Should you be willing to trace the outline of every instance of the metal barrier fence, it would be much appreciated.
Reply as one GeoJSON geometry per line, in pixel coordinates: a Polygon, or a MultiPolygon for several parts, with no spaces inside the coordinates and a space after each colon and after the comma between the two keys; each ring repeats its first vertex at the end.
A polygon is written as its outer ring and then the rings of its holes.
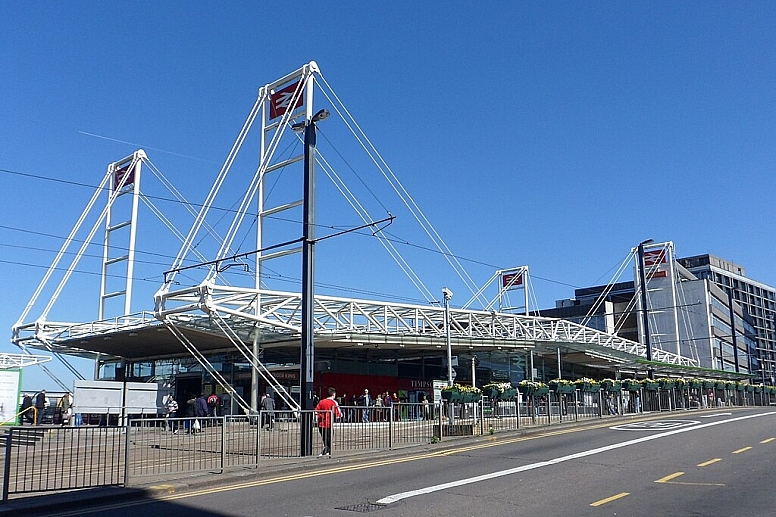
{"type": "Polygon", "coordinates": [[[280,411],[259,412],[258,420],[261,425],[257,427],[258,439],[260,454],[259,461],[263,458],[293,458],[302,456],[301,435],[303,426],[308,426],[311,434],[311,447],[314,452],[323,449],[322,435],[314,429],[316,412],[312,410],[284,410],[280,411]]]}
{"type": "MultiPolygon", "coordinates": [[[[401,403],[388,408],[384,407],[340,406],[341,418],[332,418],[331,435],[331,455],[346,451],[390,449],[398,445],[430,443],[434,435],[437,422],[433,417],[440,414],[439,405],[427,404],[409,404],[401,403]]],[[[314,452],[324,449],[324,432],[317,425],[319,412],[313,411],[278,411],[266,412],[262,411],[259,415],[262,430],[259,437],[261,458],[301,457],[300,434],[302,425],[309,425],[312,429],[312,448],[314,452]]]]}
{"type": "MultiPolygon", "coordinates": [[[[246,416],[129,419],[123,427],[6,427],[3,478],[3,500],[15,494],[128,484],[133,480],[156,476],[260,467],[262,459],[302,457],[301,434],[303,427],[310,426],[313,455],[323,449],[326,432],[317,426],[318,412],[313,411],[275,411],[246,416]]],[[[700,389],[655,391],[641,389],[637,391],[586,393],[577,391],[565,395],[551,392],[543,396],[460,404],[397,404],[389,408],[341,407],[342,417],[333,419],[331,430],[331,455],[352,451],[385,450],[406,445],[428,443],[453,437],[488,433],[648,411],[678,411],[723,405],[762,406],[776,404],[776,395],[745,391],[700,389]]]]}
{"type": "Polygon", "coordinates": [[[271,420],[282,439],[272,440],[261,434],[259,422],[265,419],[259,416],[197,417],[146,419],[131,421],[128,429],[127,480],[140,477],[188,472],[219,471],[236,468],[257,467],[260,461],[259,450],[263,456],[271,456],[272,451],[276,452],[275,456],[292,457],[300,455],[289,451],[294,447],[299,450],[298,426],[291,422],[296,420],[298,412],[274,412],[276,417],[271,420]]]}
{"type": "Polygon", "coordinates": [[[3,502],[12,493],[26,493],[73,489],[100,486],[120,485],[125,482],[124,465],[126,446],[124,428],[90,427],[63,427],[53,428],[31,427],[11,427],[6,430],[5,441],[5,460],[3,472],[3,502]]]}

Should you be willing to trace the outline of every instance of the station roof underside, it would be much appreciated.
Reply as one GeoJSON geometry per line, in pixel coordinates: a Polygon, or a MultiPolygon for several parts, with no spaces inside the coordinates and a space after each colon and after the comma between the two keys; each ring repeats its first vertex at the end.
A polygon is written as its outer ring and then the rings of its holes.
{"type": "MultiPolygon", "coordinates": [[[[450,340],[454,353],[497,351],[521,353],[532,351],[536,357],[556,357],[560,350],[562,362],[582,365],[602,370],[603,375],[614,376],[606,371],[618,371],[622,373],[644,374],[651,368],[657,374],[674,376],[681,375],[739,379],[746,378],[746,375],[699,368],[683,367],[662,363],[647,363],[644,358],[599,345],[561,342],[530,342],[500,339],[489,340],[455,337],[450,340]]],[[[138,361],[190,357],[190,352],[162,323],[153,323],[131,329],[77,339],[57,341],[53,349],[32,345],[33,347],[70,355],[93,358],[98,354],[104,358],[119,358],[131,361],[138,361]]],[[[411,353],[422,351],[438,351],[446,348],[446,339],[437,337],[393,334],[370,334],[338,332],[315,334],[315,349],[359,350],[365,347],[411,353]]],[[[204,355],[234,351],[236,347],[225,334],[196,328],[177,326],[178,330],[204,355]]],[[[279,333],[262,333],[258,344],[263,349],[299,347],[299,335],[279,333]]]]}

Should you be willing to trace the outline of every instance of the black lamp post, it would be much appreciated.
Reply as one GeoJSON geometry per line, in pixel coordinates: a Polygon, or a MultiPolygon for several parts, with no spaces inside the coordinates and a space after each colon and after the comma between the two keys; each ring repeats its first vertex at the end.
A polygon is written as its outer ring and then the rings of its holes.
{"type": "MultiPolygon", "coordinates": [[[[650,337],[647,302],[647,292],[646,277],[644,261],[644,246],[654,242],[651,238],[640,243],[637,250],[641,289],[640,289],[642,312],[642,323],[644,335],[644,343],[646,347],[646,355],[647,361],[652,361],[652,353],[650,337]]],[[[648,367],[648,378],[654,379],[654,370],[650,364],[648,367]]]]}
{"type": "Polygon", "coordinates": [[[322,108],[310,120],[291,126],[295,130],[304,130],[304,191],[303,204],[304,218],[303,222],[302,273],[302,294],[300,365],[300,406],[303,411],[301,420],[302,424],[300,436],[301,456],[312,456],[312,416],[314,388],[314,256],[315,234],[315,177],[314,172],[316,145],[316,123],[328,117],[330,113],[322,108]]]}

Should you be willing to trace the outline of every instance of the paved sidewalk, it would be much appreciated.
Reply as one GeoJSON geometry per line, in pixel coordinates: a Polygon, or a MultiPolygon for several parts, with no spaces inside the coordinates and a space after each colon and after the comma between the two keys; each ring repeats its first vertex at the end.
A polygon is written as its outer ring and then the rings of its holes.
{"type": "MultiPolygon", "coordinates": [[[[519,430],[499,432],[492,435],[482,435],[447,439],[439,443],[400,447],[392,450],[337,452],[330,458],[317,457],[264,459],[259,468],[249,467],[219,473],[213,472],[185,475],[149,477],[128,487],[106,487],[32,494],[13,495],[6,504],[0,504],[0,514],[44,515],[78,509],[79,505],[98,505],[102,503],[115,503],[137,499],[151,499],[182,492],[261,480],[288,473],[308,471],[336,465],[359,464],[396,456],[446,451],[475,443],[555,432],[560,429],[601,427],[644,418],[654,419],[678,416],[676,412],[666,413],[647,413],[612,416],[579,422],[556,423],[548,426],[531,426],[519,430]]],[[[718,411],[713,408],[705,411],[718,411]]],[[[699,412],[693,409],[690,414],[699,412]]]]}

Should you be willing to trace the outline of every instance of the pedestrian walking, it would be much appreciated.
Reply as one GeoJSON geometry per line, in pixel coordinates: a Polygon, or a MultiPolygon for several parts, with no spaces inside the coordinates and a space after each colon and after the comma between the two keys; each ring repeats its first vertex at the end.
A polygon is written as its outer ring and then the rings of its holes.
{"type": "Polygon", "coordinates": [[[23,425],[25,420],[32,425],[34,422],[33,399],[29,393],[24,393],[23,398],[22,404],[20,410],[20,417],[19,421],[20,425],[23,425]]]}
{"type": "Polygon", "coordinates": [[[358,405],[358,398],[354,392],[351,396],[348,402],[349,406],[348,411],[349,415],[348,416],[348,421],[353,423],[357,422],[357,410],[356,406],[358,405]]]}
{"type": "Polygon", "coordinates": [[[209,412],[209,416],[214,417],[218,417],[218,408],[220,407],[221,403],[220,397],[213,391],[206,400],[209,412]]]}
{"type": "Polygon", "coordinates": [[[174,397],[174,395],[172,392],[168,394],[165,405],[166,409],[166,429],[176,434],[178,430],[176,421],[174,419],[176,418],[179,407],[177,402],[174,397]]]}
{"type": "Polygon", "coordinates": [[[261,402],[261,410],[263,411],[263,415],[262,427],[266,427],[267,430],[271,431],[274,426],[274,420],[275,402],[273,397],[268,394],[265,394],[261,402]]]}
{"type": "Polygon", "coordinates": [[[209,410],[206,398],[202,392],[196,400],[196,415],[198,418],[196,422],[200,424],[194,428],[199,427],[198,431],[202,431],[202,427],[204,427],[207,423],[205,419],[208,415],[209,410]],[[203,422],[199,422],[199,418],[203,418],[203,422]]]}
{"type": "Polygon", "coordinates": [[[359,397],[358,401],[360,406],[363,406],[362,415],[362,422],[367,423],[369,422],[369,412],[372,405],[372,398],[369,393],[369,389],[364,389],[363,394],[359,397]]]}
{"type": "Polygon", "coordinates": [[[373,421],[384,421],[384,415],[382,410],[383,406],[383,398],[384,394],[380,393],[374,400],[373,405],[375,409],[373,415],[373,421]]]}
{"type": "Polygon", "coordinates": [[[322,400],[316,405],[315,409],[317,416],[318,429],[323,441],[324,446],[320,456],[331,455],[332,423],[333,419],[341,418],[342,415],[335,399],[336,393],[335,388],[331,387],[328,390],[328,397],[322,400]]]}
{"type": "Polygon", "coordinates": [[[429,401],[427,396],[425,392],[421,392],[420,397],[420,401],[422,405],[422,420],[430,420],[430,412],[429,401]]]}
{"type": "Polygon", "coordinates": [[[36,414],[35,425],[37,426],[41,425],[43,418],[44,413],[47,405],[47,401],[46,390],[44,389],[36,394],[34,401],[34,406],[36,410],[36,414]]]}
{"type": "Polygon", "coordinates": [[[196,413],[197,399],[195,394],[191,394],[191,396],[187,399],[185,409],[185,414],[186,420],[184,421],[184,425],[187,434],[193,433],[195,429],[195,422],[198,427],[198,422],[196,419],[196,413]]]}
{"type": "Polygon", "coordinates": [[[59,409],[61,417],[61,426],[69,425],[71,421],[72,413],[72,402],[73,404],[72,396],[70,392],[66,392],[59,400],[57,404],[57,408],[59,409]]]}

